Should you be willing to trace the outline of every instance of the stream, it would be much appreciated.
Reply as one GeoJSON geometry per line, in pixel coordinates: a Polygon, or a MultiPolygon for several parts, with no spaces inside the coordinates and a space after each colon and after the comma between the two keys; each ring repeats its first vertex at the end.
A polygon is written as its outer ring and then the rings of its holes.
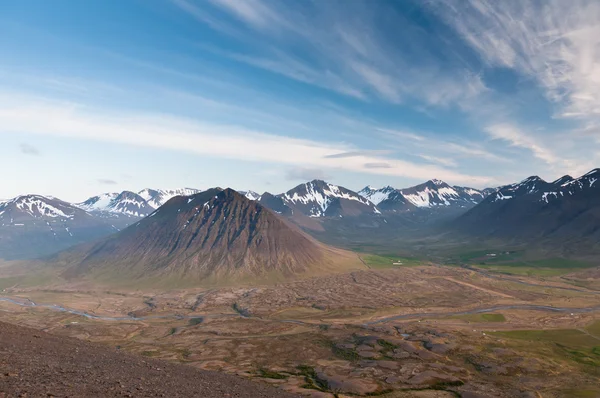
{"type": "MultiPolygon", "coordinates": [[[[396,315],[386,317],[365,323],[365,325],[373,325],[398,320],[421,318],[443,317],[461,315],[465,315],[485,313],[506,310],[527,310],[566,313],[576,314],[600,311],[600,306],[577,308],[545,306],[546,305],[522,304],[513,304],[511,305],[502,305],[478,308],[464,311],[448,312],[415,313],[396,315]]],[[[141,321],[155,319],[175,319],[179,320],[186,319],[210,317],[216,315],[201,315],[187,316],[178,314],[166,315],[155,315],[139,317],[126,316],[120,317],[114,317],[102,316],[64,307],[56,304],[38,304],[28,299],[22,299],[18,300],[7,297],[0,297],[0,302],[7,302],[25,307],[45,308],[57,311],[70,313],[88,318],[88,319],[110,321],[141,321]]],[[[304,325],[314,325],[313,323],[289,319],[291,320],[269,320],[276,322],[301,324],[304,325]]],[[[241,317],[245,318],[264,319],[250,315],[241,317]]],[[[232,316],[236,317],[241,315],[235,314],[227,314],[227,316],[232,316]]]]}

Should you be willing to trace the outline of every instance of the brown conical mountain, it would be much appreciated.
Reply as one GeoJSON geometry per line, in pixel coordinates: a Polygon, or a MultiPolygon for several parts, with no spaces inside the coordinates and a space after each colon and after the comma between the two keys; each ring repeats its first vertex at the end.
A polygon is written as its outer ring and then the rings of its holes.
{"type": "Polygon", "coordinates": [[[250,280],[261,279],[280,280],[299,275],[332,271],[349,268],[358,267],[358,258],[351,253],[325,246],[307,235],[255,201],[251,201],[233,190],[211,189],[191,196],[173,198],[148,217],[120,232],[89,247],[71,252],[64,257],[70,266],[64,275],[68,277],[85,276],[97,276],[103,279],[136,280],[149,279],[187,282],[233,280],[250,280]]]}

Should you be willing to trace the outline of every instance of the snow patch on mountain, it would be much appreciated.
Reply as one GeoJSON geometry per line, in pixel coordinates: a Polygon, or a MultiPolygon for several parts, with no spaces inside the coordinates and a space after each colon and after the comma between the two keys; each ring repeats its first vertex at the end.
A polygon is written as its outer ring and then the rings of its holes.
{"type": "Polygon", "coordinates": [[[381,213],[372,202],[357,193],[342,187],[338,186],[319,180],[315,180],[300,185],[280,196],[286,205],[292,207],[304,207],[304,213],[311,217],[324,217],[331,204],[340,199],[356,202],[368,207],[372,213],[379,214],[381,213]]]}
{"type": "Polygon", "coordinates": [[[374,204],[378,206],[381,202],[390,198],[390,195],[396,191],[396,189],[390,186],[388,186],[378,189],[368,186],[358,192],[359,196],[360,195],[374,204]]]}
{"type": "Polygon", "coordinates": [[[247,199],[255,201],[259,201],[261,197],[261,195],[256,192],[252,191],[253,190],[250,190],[246,191],[240,191],[238,192],[247,198],[247,199]]]}
{"type": "Polygon", "coordinates": [[[176,196],[190,196],[201,192],[201,190],[192,188],[166,189],[155,189],[147,188],[138,192],[138,195],[143,198],[147,202],[149,206],[155,209],[161,206],[167,202],[167,201],[176,196]]]}
{"type": "Polygon", "coordinates": [[[403,196],[412,204],[420,208],[427,208],[443,206],[458,206],[462,207],[474,205],[478,203],[484,198],[484,194],[480,191],[472,188],[467,187],[451,186],[440,180],[434,179],[413,187],[400,190],[403,196]]]}
{"type": "Polygon", "coordinates": [[[67,213],[65,207],[60,205],[56,199],[49,199],[40,195],[22,195],[4,202],[0,204],[0,214],[3,214],[9,206],[13,205],[17,210],[36,218],[48,217],[51,218],[72,218],[73,214],[67,213]]]}

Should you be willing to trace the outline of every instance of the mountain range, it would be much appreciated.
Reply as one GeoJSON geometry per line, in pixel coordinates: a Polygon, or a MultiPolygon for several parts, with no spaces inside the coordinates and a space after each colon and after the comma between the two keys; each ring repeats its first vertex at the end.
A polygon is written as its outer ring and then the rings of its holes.
{"type": "Polygon", "coordinates": [[[198,189],[186,188],[170,190],[152,189],[147,188],[137,193],[129,191],[125,191],[118,193],[105,193],[89,198],[83,202],[74,205],[90,212],[104,213],[104,215],[121,215],[137,217],[145,217],[173,197],[178,196],[188,196],[200,192],[198,189]]]}
{"type": "Polygon", "coordinates": [[[359,194],[373,202],[381,211],[388,212],[396,212],[413,211],[419,208],[470,208],[481,202],[486,195],[490,192],[490,189],[481,191],[473,188],[457,186],[451,186],[444,182],[436,179],[433,179],[421,184],[408,188],[402,189],[398,189],[388,186],[380,189],[376,189],[368,186],[359,191],[359,194]]]}
{"type": "MultiPolygon", "coordinates": [[[[29,258],[47,255],[79,243],[95,240],[120,230],[148,216],[173,197],[194,195],[202,191],[192,188],[185,188],[168,190],[147,188],[138,192],[128,191],[103,193],[77,203],[68,203],[52,197],[37,195],[25,195],[0,203],[7,208],[13,201],[37,203],[40,209],[62,208],[64,214],[72,214],[74,217],[57,217],[47,213],[38,214],[34,217],[20,207],[12,207],[10,211],[6,211],[3,223],[0,227],[0,258],[7,259],[29,258]],[[31,220],[23,223],[9,220],[18,220],[22,217],[31,220]],[[63,227],[54,228],[60,222],[63,227]],[[34,248],[30,242],[37,242],[34,248]]],[[[409,211],[417,213],[427,208],[423,203],[454,205],[458,203],[471,203],[463,191],[480,191],[457,187],[450,193],[445,191],[450,187],[446,183],[429,181],[423,184],[403,190],[399,190],[389,187],[371,192],[364,190],[358,192],[320,180],[314,180],[297,186],[282,194],[258,193],[249,190],[240,192],[245,198],[256,202],[309,231],[337,233],[330,225],[338,225],[341,219],[345,229],[360,221],[375,226],[389,222],[383,218],[397,212],[409,211]]],[[[437,218],[426,213],[426,218],[437,218]]],[[[475,200],[480,196],[474,195],[475,200]]]]}
{"type": "MultiPolygon", "coordinates": [[[[412,187],[400,189],[389,186],[378,189],[368,186],[357,192],[320,180],[309,181],[280,194],[239,191],[242,197],[269,210],[288,224],[292,223],[324,241],[345,245],[350,244],[359,236],[361,241],[426,236],[443,231],[452,236],[465,236],[481,239],[491,239],[551,242],[555,239],[592,241],[597,234],[598,168],[578,178],[566,175],[550,183],[534,175],[516,184],[481,190],[459,186],[452,186],[440,180],[430,180],[412,187]]],[[[172,190],[148,189],[137,192],[128,191],[100,194],[79,203],[68,203],[53,197],[37,195],[23,195],[0,203],[0,259],[30,258],[50,254],[74,245],[99,239],[148,217],[171,199],[178,197],[191,197],[203,192],[197,189],[184,188],[172,190]]]]}

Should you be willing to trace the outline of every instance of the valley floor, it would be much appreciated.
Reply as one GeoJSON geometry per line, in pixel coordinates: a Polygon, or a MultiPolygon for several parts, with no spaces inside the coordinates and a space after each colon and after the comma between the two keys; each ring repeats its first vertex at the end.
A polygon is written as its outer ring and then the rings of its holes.
{"type": "MultiPolygon", "coordinates": [[[[386,397],[537,397],[600,396],[600,293],[587,275],[585,281],[566,277],[539,277],[499,274],[483,269],[439,266],[429,264],[354,272],[271,286],[158,292],[148,291],[112,291],[82,284],[27,287],[12,280],[0,294],[11,301],[0,301],[0,320],[47,331],[52,335],[77,337],[142,355],[139,361],[158,358],[187,364],[197,368],[233,374],[277,386],[283,391],[321,398],[376,395],[386,397]]],[[[137,389],[131,396],[146,396],[137,389]]]]}

